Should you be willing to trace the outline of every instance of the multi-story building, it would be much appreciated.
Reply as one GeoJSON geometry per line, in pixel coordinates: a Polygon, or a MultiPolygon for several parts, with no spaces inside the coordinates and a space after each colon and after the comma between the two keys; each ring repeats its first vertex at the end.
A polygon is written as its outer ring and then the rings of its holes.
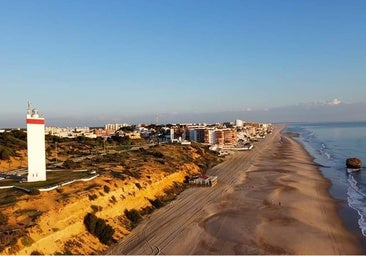
{"type": "Polygon", "coordinates": [[[114,124],[105,124],[105,130],[108,131],[109,134],[113,133],[123,127],[125,127],[129,125],[125,123],[121,124],[116,123],[114,124]]]}
{"type": "Polygon", "coordinates": [[[214,129],[205,129],[204,136],[204,143],[212,145],[215,144],[216,138],[216,134],[214,129]]]}
{"type": "Polygon", "coordinates": [[[224,137],[225,137],[224,135],[224,131],[222,130],[218,130],[216,131],[215,132],[216,137],[215,140],[215,144],[220,145],[224,145],[225,140],[224,137]]]}
{"type": "Polygon", "coordinates": [[[189,140],[201,143],[203,143],[211,145],[217,144],[218,145],[234,145],[237,141],[237,133],[235,129],[219,129],[212,127],[211,128],[207,127],[208,128],[190,129],[186,132],[186,139],[189,140]]]}
{"type": "Polygon", "coordinates": [[[197,139],[196,141],[200,143],[204,143],[205,141],[205,129],[199,129],[195,130],[197,131],[197,139]]]}
{"type": "Polygon", "coordinates": [[[233,145],[237,143],[237,134],[236,130],[232,129],[227,129],[225,130],[224,131],[224,144],[227,145],[233,145]]]}
{"type": "Polygon", "coordinates": [[[244,121],[237,119],[235,122],[236,127],[243,127],[244,123],[244,121]]]}

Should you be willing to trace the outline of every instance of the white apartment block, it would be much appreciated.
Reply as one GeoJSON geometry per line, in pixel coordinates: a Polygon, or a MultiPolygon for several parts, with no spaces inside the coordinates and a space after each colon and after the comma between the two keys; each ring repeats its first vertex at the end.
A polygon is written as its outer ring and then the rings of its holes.
{"type": "Polygon", "coordinates": [[[121,124],[116,123],[114,124],[105,124],[105,130],[112,131],[116,131],[123,127],[129,126],[129,125],[125,123],[121,124]]]}

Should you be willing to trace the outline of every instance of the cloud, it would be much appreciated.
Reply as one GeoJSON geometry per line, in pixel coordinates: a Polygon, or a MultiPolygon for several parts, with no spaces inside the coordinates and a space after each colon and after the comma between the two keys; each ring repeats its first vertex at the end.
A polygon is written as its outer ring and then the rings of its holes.
{"type": "Polygon", "coordinates": [[[341,102],[338,98],[334,98],[334,99],[327,103],[330,105],[337,105],[341,104],[341,102]]]}

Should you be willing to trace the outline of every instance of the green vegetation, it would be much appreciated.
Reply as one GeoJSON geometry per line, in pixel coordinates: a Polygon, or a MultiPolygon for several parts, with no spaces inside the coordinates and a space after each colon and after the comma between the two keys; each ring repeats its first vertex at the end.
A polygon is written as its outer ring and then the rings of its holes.
{"type": "Polygon", "coordinates": [[[27,247],[31,246],[34,242],[34,240],[28,236],[26,236],[22,238],[21,241],[23,245],[27,247]]]}
{"type": "Polygon", "coordinates": [[[110,200],[112,203],[116,203],[117,201],[116,197],[113,195],[110,200]]]}
{"type": "Polygon", "coordinates": [[[67,169],[77,169],[82,167],[82,166],[81,162],[76,162],[70,159],[68,160],[67,160],[63,163],[63,167],[67,169]]]}
{"type": "Polygon", "coordinates": [[[110,187],[106,185],[105,186],[104,184],[103,189],[105,193],[109,193],[110,191],[110,187]]]}
{"type": "Polygon", "coordinates": [[[94,235],[104,244],[110,244],[112,237],[114,233],[115,232],[113,228],[109,225],[102,219],[97,217],[93,214],[92,213],[88,213],[84,218],[84,223],[87,229],[90,233],[94,235]]]}
{"type": "Polygon", "coordinates": [[[19,182],[15,181],[2,181],[1,180],[0,185],[5,186],[16,186],[28,189],[36,189],[55,186],[56,185],[69,181],[76,179],[87,178],[92,176],[87,172],[75,172],[64,170],[66,171],[61,171],[47,172],[47,180],[45,181],[29,182],[30,183],[25,182],[20,184],[19,182]]]}
{"type": "Polygon", "coordinates": [[[150,150],[152,149],[147,150],[143,148],[138,149],[145,155],[150,155],[156,158],[163,158],[164,156],[165,155],[161,152],[154,150],[150,150]]]}
{"type": "Polygon", "coordinates": [[[15,203],[17,199],[17,197],[12,195],[8,195],[10,196],[6,196],[5,198],[0,198],[0,205],[5,206],[3,205],[11,204],[15,203]]]}
{"type": "MultiPolygon", "coordinates": [[[[101,137],[93,139],[82,136],[78,136],[77,138],[62,138],[50,135],[46,135],[46,144],[47,158],[52,161],[57,160],[53,157],[52,159],[52,152],[55,152],[57,143],[57,149],[59,158],[67,158],[70,156],[84,156],[98,154],[107,150],[123,150],[130,149],[131,146],[142,145],[140,146],[146,145],[146,141],[142,139],[131,139],[128,137],[113,136],[105,140],[101,137]]],[[[27,136],[25,130],[11,130],[0,134],[0,160],[8,160],[12,157],[20,157],[18,151],[27,149],[27,136]]],[[[65,168],[79,168],[78,162],[65,162],[65,168]]]]}
{"type": "Polygon", "coordinates": [[[36,251],[33,251],[29,254],[32,255],[43,255],[45,254],[39,251],[35,250],[36,251]]]}
{"type": "Polygon", "coordinates": [[[35,188],[31,188],[29,192],[30,195],[39,195],[40,193],[40,191],[39,190],[35,188]]]}
{"type": "Polygon", "coordinates": [[[32,216],[38,213],[38,210],[36,209],[32,209],[26,208],[28,209],[20,209],[15,211],[14,213],[18,215],[25,215],[32,216]]]}
{"type": "Polygon", "coordinates": [[[0,133],[0,160],[9,160],[11,156],[18,156],[17,151],[20,150],[26,149],[27,145],[26,140],[26,134],[24,131],[20,130],[13,130],[9,132],[0,133]]]}
{"type": "Polygon", "coordinates": [[[141,221],[142,219],[142,217],[138,210],[134,209],[129,210],[125,209],[124,213],[128,220],[130,221],[131,229],[135,228],[141,221]]]}
{"type": "Polygon", "coordinates": [[[18,198],[22,195],[24,195],[24,192],[17,190],[10,188],[12,189],[2,189],[0,195],[0,206],[4,207],[12,205],[16,203],[18,198]]]}
{"type": "Polygon", "coordinates": [[[1,212],[0,213],[0,225],[6,225],[8,221],[8,217],[4,214],[1,212]]]}
{"type": "Polygon", "coordinates": [[[94,213],[98,212],[102,207],[95,205],[91,205],[91,207],[94,213]]]}
{"type": "Polygon", "coordinates": [[[158,209],[164,206],[166,204],[163,202],[159,199],[154,199],[156,200],[150,199],[149,200],[149,201],[154,208],[158,209]]]}
{"type": "Polygon", "coordinates": [[[156,208],[159,208],[165,205],[176,198],[181,192],[183,192],[186,186],[185,185],[180,183],[174,182],[172,186],[164,190],[164,195],[162,195],[158,197],[154,200],[149,200],[152,205],[156,208]]]}
{"type": "Polygon", "coordinates": [[[90,201],[96,200],[98,197],[97,195],[93,194],[92,195],[88,195],[90,201]]]}
{"type": "Polygon", "coordinates": [[[11,158],[9,157],[15,155],[14,151],[8,148],[1,146],[0,149],[0,160],[8,160],[11,158]]]}

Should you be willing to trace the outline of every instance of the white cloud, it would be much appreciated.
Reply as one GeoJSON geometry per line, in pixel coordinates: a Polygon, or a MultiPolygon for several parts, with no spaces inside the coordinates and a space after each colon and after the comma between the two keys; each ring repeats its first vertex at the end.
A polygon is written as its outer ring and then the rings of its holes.
{"type": "Polygon", "coordinates": [[[327,103],[330,105],[337,105],[341,104],[341,101],[337,98],[335,98],[331,101],[327,103]]]}

